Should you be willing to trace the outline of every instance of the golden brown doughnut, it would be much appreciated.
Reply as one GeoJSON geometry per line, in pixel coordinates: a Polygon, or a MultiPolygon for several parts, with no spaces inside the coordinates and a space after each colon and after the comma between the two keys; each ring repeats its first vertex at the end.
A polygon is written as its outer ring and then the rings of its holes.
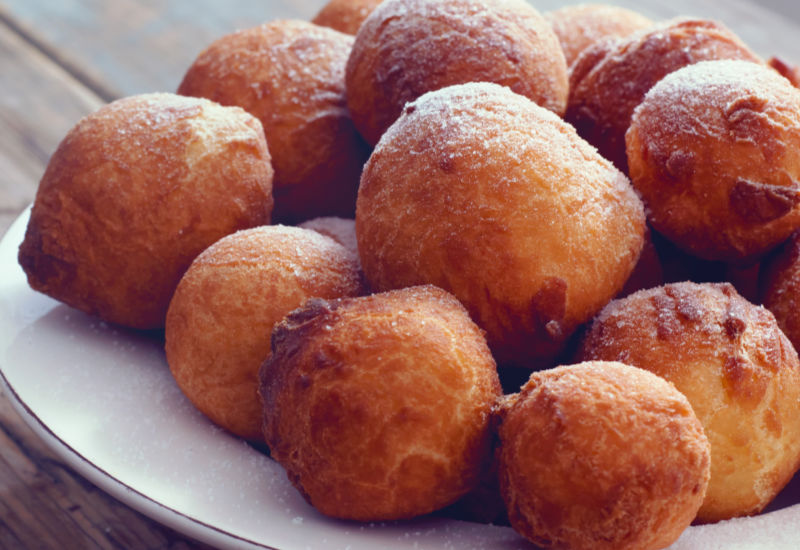
{"type": "Polygon", "coordinates": [[[761,268],[759,285],[760,289],[760,295],[763,305],[773,313],[780,327],[796,349],[800,349],[800,232],[795,232],[787,241],[764,261],[761,268]]]}
{"type": "Polygon", "coordinates": [[[560,42],[568,66],[572,65],[582,51],[587,47],[599,40],[610,37],[615,38],[622,38],[653,25],[653,21],[643,15],[631,10],[617,6],[602,4],[581,4],[566,6],[543,14],[551,25],[560,42]]]}
{"type": "Polygon", "coordinates": [[[622,171],[626,171],[625,136],[634,110],[652,86],[669,73],[687,65],[710,59],[742,59],[757,62],[761,60],[737,37],[722,24],[709,20],[685,19],[666,22],[617,41],[603,41],[584,51],[575,62],[570,77],[570,93],[565,119],[576,127],[578,133],[598,149],[602,155],[610,160],[622,171]]]}
{"type": "Polygon", "coordinates": [[[792,477],[800,465],[800,362],[794,349],[779,328],[771,313],[744,300],[730,284],[677,283],[636,293],[611,303],[598,314],[587,334],[578,358],[582,360],[616,360],[646,369],[672,382],[688,399],[703,425],[711,446],[711,481],[697,519],[709,522],[760,512],[792,477]]]}
{"type": "Polygon", "coordinates": [[[546,20],[524,0],[385,0],[370,15],[359,30],[346,70],[347,102],[357,128],[369,143],[375,144],[383,133],[400,115],[404,105],[425,93],[451,85],[476,81],[487,81],[504,85],[560,115],[564,112],[568,92],[567,67],[558,40],[546,20]]]}
{"type": "Polygon", "coordinates": [[[237,230],[269,222],[272,205],[270,156],[259,121],[240,109],[223,107],[210,101],[167,94],[148,94],[117,100],[84,118],[67,134],[51,158],[38,189],[24,241],[19,249],[19,259],[31,287],[71,306],[117,324],[144,329],[161,328],[172,293],[194,257],[214,241],[237,230]]]}
{"type": "Polygon", "coordinates": [[[673,385],[647,371],[620,363],[599,361],[566,366],[534,373],[521,392],[505,401],[499,433],[500,483],[512,526],[526,538],[543,547],[595,550],[640,549],[662,549],[676,540],[693,519],[702,502],[709,479],[710,450],[708,440],[687,399],[673,385]]]}
{"type": "Polygon", "coordinates": [[[318,25],[332,28],[340,32],[352,35],[356,34],[362,23],[366,18],[382,0],[329,0],[311,21],[318,25]]]}
{"type": "Polygon", "coordinates": [[[361,288],[355,258],[349,251],[331,239],[310,230],[280,226],[265,226],[237,232],[216,242],[196,258],[181,280],[170,305],[166,319],[166,355],[171,372],[182,391],[197,408],[217,424],[246,439],[261,440],[261,408],[258,397],[257,370],[270,353],[269,342],[273,326],[286,315],[312,297],[333,298],[359,295],[361,288]]]}
{"type": "Polygon", "coordinates": [[[635,111],[626,137],[629,169],[632,182],[647,207],[648,219],[654,229],[683,249],[703,259],[741,262],[757,258],[786,239],[800,224],[800,91],[766,65],[736,60],[719,60],[698,63],[671,73],[653,87],[635,111]]]}
{"type": "Polygon", "coordinates": [[[456,299],[436,287],[423,286],[360,298],[332,301],[312,300],[277,325],[272,335],[272,355],[260,370],[260,391],[264,406],[264,433],[273,457],[286,468],[290,480],[313,506],[326,515],[363,521],[406,518],[424,514],[450,504],[476,485],[490,458],[490,420],[492,408],[501,391],[494,362],[482,334],[456,299]]]}
{"type": "Polygon", "coordinates": [[[224,36],[213,43],[201,53],[187,72],[178,90],[180,94],[210,98],[224,105],[240,106],[261,120],[271,152],[275,171],[273,219],[278,222],[295,223],[318,216],[353,217],[360,171],[370,151],[355,130],[345,104],[344,70],[353,42],[353,37],[308,22],[289,20],[279,20],[224,36]]]}
{"type": "Polygon", "coordinates": [[[542,366],[560,351],[575,327],[589,319],[622,288],[640,255],[645,227],[643,207],[626,178],[558,117],[524,97],[493,83],[470,83],[430,92],[407,106],[403,115],[382,138],[364,169],[357,207],[356,230],[364,273],[374,289],[384,290],[429,282],[455,294],[485,331],[497,362],[527,367],[542,366]]]}

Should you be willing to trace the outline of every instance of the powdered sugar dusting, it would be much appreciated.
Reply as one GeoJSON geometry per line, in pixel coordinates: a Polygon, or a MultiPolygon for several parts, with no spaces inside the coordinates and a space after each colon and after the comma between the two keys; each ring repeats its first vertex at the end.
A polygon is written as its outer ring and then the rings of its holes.
{"type": "Polygon", "coordinates": [[[517,92],[558,113],[564,112],[567,89],[566,64],[555,34],[541,15],[523,0],[459,0],[452,2],[425,0],[386,0],[370,15],[359,30],[347,68],[348,103],[356,124],[369,141],[374,143],[399,114],[404,104],[425,92],[464,82],[487,81],[507,85],[517,92]]]}
{"type": "MultiPolygon", "coordinates": [[[[356,223],[364,273],[377,288],[394,288],[402,285],[432,283],[454,292],[488,333],[490,344],[534,333],[530,312],[545,294],[551,303],[588,304],[586,310],[597,311],[616,292],[617,280],[626,278],[641,248],[644,219],[642,205],[626,178],[575,133],[574,129],[552,113],[504,87],[489,83],[467,83],[430,92],[406,106],[403,116],[383,135],[363,173],[356,223]]],[[[569,333],[588,313],[575,304],[546,329],[556,339],[569,333]]]]}
{"type": "Polygon", "coordinates": [[[687,65],[710,59],[741,59],[758,62],[759,58],[727,28],[713,21],[698,19],[679,19],[666,22],[650,29],[632,35],[609,48],[605,55],[588,70],[580,72],[581,79],[573,78],[566,119],[576,127],[581,136],[594,145],[621,170],[627,170],[624,136],[634,110],[652,86],[669,73],[687,65]]]}
{"type": "Polygon", "coordinates": [[[659,136],[692,133],[697,132],[686,125],[696,125],[709,131],[709,122],[720,118],[737,98],[755,97],[767,101],[775,101],[781,104],[793,100],[800,107],[800,92],[794,89],[788,81],[777,73],[760,64],[739,60],[715,60],[701,62],[681,69],[666,76],[651,89],[635,112],[634,117],[641,111],[659,112],[658,131],[652,140],[659,141],[659,136]]]}
{"type": "Polygon", "coordinates": [[[650,220],[654,227],[672,241],[706,259],[731,261],[757,257],[781,242],[796,228],[800,217],[798,186],[800,179],[800,92],[787,80],[765,65],[739,60],[717,60],[697,63],[673,72],[654,86],[634,113],[627,137],[628,162],[634,183],[650,210],[650,220]]]}
{"type": "Polygon", "coordinates": [[[194,260],[196,264],[208,265],[216,268],[229,267],[238,271],[251,267],[263,269],[267,266],[274,274],[274,278],[288,277],[299,287],[305,289],[321,288],[326,280],[335,290],[333,295],[355,295],[359,290],[358,261],[352,252],[331,238],[313,230],[279,225],[273,225],[242,230],[219,240],[194,260]]]}

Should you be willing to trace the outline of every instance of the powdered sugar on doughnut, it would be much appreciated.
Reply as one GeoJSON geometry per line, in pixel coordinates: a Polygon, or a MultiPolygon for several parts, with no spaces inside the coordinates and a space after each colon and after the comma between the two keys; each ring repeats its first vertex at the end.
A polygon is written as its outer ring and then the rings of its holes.
{"type": "Polygon", "coordinates": [[[445,2],[426,0],[387,0],[375,9],[359,30],[347,68],[348,105],[359,130],[369,142],[376,143],[383,131],[398,117],[404,104],[427,92],[450,85],[476,81],[489,81],[509,86],[515,91],[556,112],[562,113],[566,103],[567,86],[566,63],[557,39],[546,20],[533,8],[522,0],[460,0],[445,2]]]}
{"type": "Polygon", "coordinates": [[[657,230],[679,246],[707,260],[743,261],[759,257],[788,237],[800,224],[800,92],[787,80],[765,65],[733,60],[717,60],[685,67],[669,75],[653,87],[636,110],[627,137],[627,155],[631,178],[649,209],[649,219],[657,230]]]}
{"type": "Polygon", "coordinates": [[[508,89],[492,83],[467,83],[430,92],[407,105],[402,116],[381,138],[363,172],[357,208],[356,229],[364,272],[375,288],[384,289],[425,283],[434,284],[454,293],[487,333],[498,359],[523,365],[558,351],[570,333],[621,289],[641,250],[644,230],[642,205],[625,177],[576,134],[575,130],[554,114],[508,89]]]}
{"type": "MultiPolygon", "coordinates": [[[[723,25],[709,20],[683,19],[666,22],[650,30],[637,33],[609,47],[607,51],[591,68],[580,73],[581,78],[572,78],[569,102],[565,119],[576,127],[580,135],[596,146],[601,153],[623,171],[627,169],[624,135],[629,125],[633,111],[652,86],[667,74],[682,67],[710,59],[743,59],[756,62],[761,61],[744,43],[723,25]]],[[[582,63],[580,56],[575,65],[582,63]]]]}

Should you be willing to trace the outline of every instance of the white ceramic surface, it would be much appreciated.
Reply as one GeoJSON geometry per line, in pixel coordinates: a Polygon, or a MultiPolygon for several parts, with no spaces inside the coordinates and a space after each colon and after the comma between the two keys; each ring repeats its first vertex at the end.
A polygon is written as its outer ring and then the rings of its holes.
{"type": "MultiPolygon", "coordinates": [[[[88,479],[135,509],[185,534],[221,548],[273,548],[283,550],[333,548],[357,550],[392,549],[528,549],[533,548],[508,528],[429,517],[410,522],[365,525],[328,519],[315,512],[290,485],[282,469],[267,456],[210,424],[182,395],[170,376],[159,337],[115,328],[30,290],[15,258],[29,217],[27,211],[14,223],[0,243],[0,372],[8,394],[29,425],[69,464],[88,479]]],[[[741,548],[800,549],[800,505],[761,516],[687,530],[674,547],[682,549],[741,548]]]]}

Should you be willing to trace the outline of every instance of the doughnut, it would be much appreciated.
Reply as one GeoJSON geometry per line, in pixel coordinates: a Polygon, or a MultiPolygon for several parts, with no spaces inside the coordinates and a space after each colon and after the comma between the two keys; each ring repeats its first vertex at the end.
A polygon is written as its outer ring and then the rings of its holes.
{"type": "Polygon", "coordinates": [[[669,380],[687,397],[703,426],[711,447],[711,477],[706,496],[696,518],[702,522],[710,522],[759,513],[789,481],[800,465],[800,364],[797,354],[769,311],[745,301],[730,284],[695,283],[683,282],[639,292],[608,304],[593,321],[578,352],[577,360],[596,360],[621,361],[650,371],[669,380]]]}
{"type": "Polygon", "coordinates": [[[654,229],[684,250],[702,259],[735,262],[752,261],[784,241],[800,224],[800,91],[766,65],[738,60],[719,60],[697,63],[671,73],[653,87],[635,111],[626,138],[630,178],[646,206],[649,222],[654,229]]]}
{"type": "Polygon", "coordinates": [[[419,286],[365,297],[330,301],[314,299],[279,323],[272,334],[272,354],[260,369],[260,394],[263,402],[264,434],[272,456],[286,469],[289,479],[315,508],[328,516],[366,521],[408,518],[434,511],[453,502],[476,486],[490,462],[490,421],[493,407],[501,392],[495,365],[482,333],[455,298],[434,286],[419,286]]]}
{"type": "Polygon", "coordinates": [[[691,523],[701,505],[709,480],[710,453],[708,440],[689,402],[672,384],[649,372],[622,363],[597,361],[559,367],[534,373],[518,394],[507,399],[501,412],[499,460],[500,485],[512,527],[526,538],[545,548],[592,549],[660,549],[672,544],[691,523]]]}
{"type": "Polygon", "coordinates": [[[355,35],[363,22],[367,17],[382,0],[329,0],[321,9],[312,20],[312,23],[322,26],[328,27],[346,34],[355,35]]]}
{"type": "Polygon", "coordinates": [[[610,160],[622,171],[627,171],[625,136],[634,110],[651,87],[669,73],[687,65],[710,59],[741,59],[758,62],[759,58],[727,28],[714,21],[698,19],[671,20],[619,40],[604,40],[586,49],[577,59],[570,74],[570,91],[565,119],[576,127],[578,133],[598,149],[603,156],[610,160]]]}
{"type": "Polygon", "coordinates": [[[370,15],[359,30],[346,69],[347,102],[356,126],[366,140],[374,145],[385,131],[399,116],[405,104],[426,92],[461,83],[485,81],[503,85],[560,115],[565,111],[568,90],[567,67],[557,38],[547,22],[534,8],[522,0],[385,0],[370,15]]]}
{"type": "Polygon", "coordinates": [[[761,267],[759,285],[761,303],[774,314],[777,323],[796,349],[800,349],[800,291],[800,233],[796,232],[772,254],[766,258],[761,267]]]}
{"type": "Polygon", "coordinates": [[[275,175],[273,192],[276,206],[272,216],[275,222],[294,224],[319,216],[353,217],[358,183],[362,166],[369,154],[369,149],[355,130],[345,103],[344,70],[353,42],[353,37],[308,22],[289,20],[278,20],[221,37],[200,54],[188,70],[178,89],[179,94],[210,98],[222,104],[242,107],[262,122],[273,160],[275,175]]]}
{"type": "Polygon", "coordinates": [[[504,87],[489,83],[468,83],[428,93],[408,105],[400,119],[383,136],[364,169],[357,204],[356,231],[363,270],[372,288],[382,290],[429,283],[455,294],[486,333],[497,363],[538,369],[556,357],[575,328],[588,320],[621,290],[638,259],[645,229],[643,206],[624,175],[603,158],[556,115],[504,87]]]}
{"type": "Polygon", "coordinates": [[[167,363],[180,389],[197,408],[216,424],[245,439],[256,441],[262,440],[261,425],[262,412],[258,396],[258,369],[270,352],[269,342],[273,326],[312,297],[333,298],[359,295],[361,288],[355,257],[335,241],[310,230],[276,225],[244,230],[222,238],[198,256],[180,281],[167,313],[165,331],[167,363]]]}
{"type": "Polygon", "coordinates": [[[239,229],[269,223],[272,206],[270,156],[259,121],[239,108],[223,107],[206,99],[186,98],[171,94],[144,94],[114,101],[81,120],[63,139],[50,160],[39,185],[18,259],[31,287],[73,307],[118,325],[142,329],[162,329],[169,301],[183,273],[198,253],[220,238],[239,229]]]}
{"type": "Polygon", "coordinates": [[[622,7],[602,4],[581,4],[562,7],[544,14],[558,38],[568,66],[572,65],[582,51],[587,47],[601,39],[610,37],[615,38],[623,38],[637,31],[648,28],[654,24],[650,19],[634,11],[622,7]]]}

